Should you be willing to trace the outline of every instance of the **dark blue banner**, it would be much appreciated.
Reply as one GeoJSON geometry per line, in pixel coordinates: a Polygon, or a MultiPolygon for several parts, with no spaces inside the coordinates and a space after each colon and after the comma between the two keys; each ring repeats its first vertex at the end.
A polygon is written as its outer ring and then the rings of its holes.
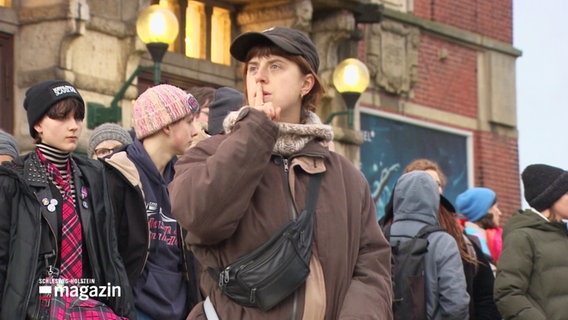
{"type": "Polygon", "coordinates": [[[426,158],[437,163],[448,179],[443,193],[453,204],[458,194],[468,189],[468,171],[467,136],[448,131],[439,130],[416,124],[393,119],[374,114],[361,112],[361,127],[365,140],[361,147],[361,169],[370,186],[377,210],[377,220],[384,215],[384,207],[390,199],[395,183],[402,174],[407,165],[418,158],[426,158]]]}

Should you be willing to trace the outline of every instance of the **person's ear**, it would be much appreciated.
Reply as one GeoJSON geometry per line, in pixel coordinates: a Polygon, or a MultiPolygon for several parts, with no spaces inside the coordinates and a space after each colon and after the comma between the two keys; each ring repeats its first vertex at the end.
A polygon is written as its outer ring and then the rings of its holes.
{"type": "Polygon", "coordinates": [[[39,121],[38,124],[37,122],[34,126],[34,130],[39,134],[37,135],[41,135],[43,132],[42,127],[39,121]]]}
{"type": "Polygon", "coordinates": [[[314,75],[310,73],[304,76],[304,80],[301,87],[300,92],[300,96],[303,97],[309,93],[312,89],[315,83],[315,79],[314,75]]]}

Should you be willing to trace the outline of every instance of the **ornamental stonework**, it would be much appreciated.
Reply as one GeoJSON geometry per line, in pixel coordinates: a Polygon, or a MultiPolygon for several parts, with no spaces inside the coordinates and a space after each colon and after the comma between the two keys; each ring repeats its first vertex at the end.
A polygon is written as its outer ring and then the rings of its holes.
{"type": "Polygon", "coordinates": [[[352,36],[354,30],[356,25],[353,15],[345,10],[341,10],[322,17],[313,22],[311,37],[318,51],[320,59],[320,66],[318,72],[323,85],[326,90],[325,96],[328,98],[334,98],[334,92],[332,81],[332,74],[340,59],[338,55],[338,47],[352,36]]]}
{"type": "Polygon", "coordinates": [[[419,30],[396,22],[390,21],[384,21],[379,24],[373,24],[370,29],[370,35],[367,39],[367,60],[372,80],[379,87],[389,93],[403,96],[412,97],[412,90],[417,82],[418,62],[419,36],[419,30]]]}
{"type": "Polygon", "coordinates": [[[258,3],[253,3],[244,7],[237,17],[237,22],[240,28],[240,32],[259,31],[275,26],[286,26],[298,29],[306,32],[310,32],[313,10],[311,1],[307,0],[298,0],[285,3],[278,1],[265,1],[258,3]]]}

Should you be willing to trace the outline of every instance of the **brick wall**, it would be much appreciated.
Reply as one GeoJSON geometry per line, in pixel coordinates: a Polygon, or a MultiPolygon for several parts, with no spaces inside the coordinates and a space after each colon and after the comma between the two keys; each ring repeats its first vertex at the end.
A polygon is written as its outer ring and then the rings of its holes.
{"type": "Polygon", "coordinates": [[[469,0],[414,0],[414,15],[421,18],[445,24],[469,31],[508,43],[512,43],[512,0],[479,0],[475,1],[469,0]]]}
{"type": "Polygon", "coordinates": [[[415,95],[413,102],[446,111],[473,118],[477,118],[477,55],[474,50],[423,34],[422,33],[420,41],[418,72],[418,81],[414,89],[415,95]],[[439,55],[442,50],[447,51],[447,59],[440,60],[439,55]]]}
{"type": "Polygon", "coordinates": [[[484,131],[474,131],[474,185],[486,187],[495,191],[497,195],[499,206],[503,214],[501,221],[505,222],[514,212],[520,208],[521,201],[520,194],[520,179],[518,159],[518,148],[517,139],[501,136],[495,133],[484,131]]]}
{"type": "MultiPolygon", "coordinates": [[[[447,39],[423,32],[420,37],[418,76],[418,81],[414,88],[414,97],[411,102],[467,117],[477,119],[479,114],[477,59],[476,49],[451,42],[447,39]],[[446,58],[440,57],[447,53],[446,58]]],[[[517,139],[498,134],[499,130],[487,129],[491,131],[473,130],[474,186],[481,186],[493,189],[498,195],[499,205],[503,215],[502,224],[521,206],[517,139]]],[[[478,1],[456,0],[414,0],[414,15],[423,18],[473,32],[508,43],[512,43],[512,0],[482,0],[478,1]]],[[[460,128],[460,123],[446,124],[460,128]]],[[[486,128],[489,124],[483,124],[486,128]]]]}

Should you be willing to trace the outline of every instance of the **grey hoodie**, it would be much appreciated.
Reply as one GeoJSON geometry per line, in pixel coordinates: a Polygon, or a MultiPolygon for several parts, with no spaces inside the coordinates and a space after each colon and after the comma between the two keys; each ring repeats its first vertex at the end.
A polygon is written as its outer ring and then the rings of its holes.
{"type": "MultiPolygon", "coordinates": [[[[425,273],[426,305],[427,319],[453,319],[460,320],[469,319],[469,296],[467,292],[466,281],[457,244],[452,236],[445,232],[434,232],[428,236],[429,243],[428,252],[425,257],[425,273]]],[[[393,201],[394,205],[394,221],[391,227],[391,245],[397,241],[406,241],[417,234],[420,229],[426,225],[439,225],[437,213],[439,208],[440,198],[438,186],[432,177],[424,171],[412,171],[401,176],[395,188],[393,201]]]]}

